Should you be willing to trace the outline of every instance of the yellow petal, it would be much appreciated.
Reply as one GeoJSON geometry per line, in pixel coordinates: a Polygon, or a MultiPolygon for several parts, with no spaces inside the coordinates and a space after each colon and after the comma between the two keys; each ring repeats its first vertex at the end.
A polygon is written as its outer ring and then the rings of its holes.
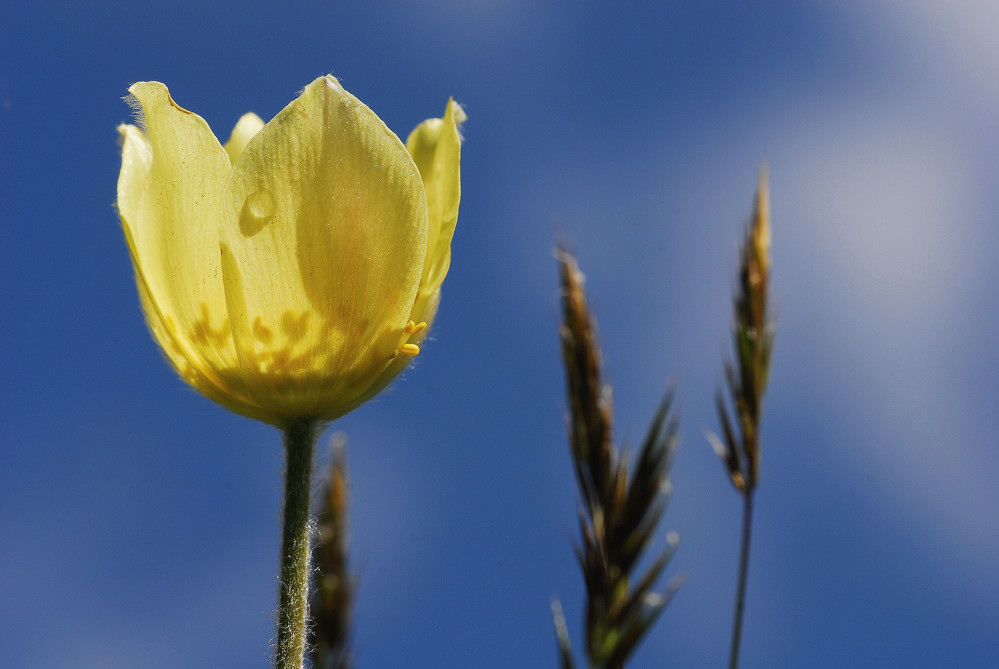
{"type": "MultiPolygon", "coordinates": [[[[432,323],[440,301],[440,288],[449,268],[450,258],[450,245],[456,225],[460,195],[460,150],[461,138],[458,127],[467,119],[464,111],[453,99],[448,102],[444,117],[426,120],[411,132],[407,140],[407,149],[420,170],[427,198],[428,218],[428,244],[419,293],[411,313],[411,321],[432,323]]],[[[412,362],[408,355],[398,355],[356,400],[355,407],[375,396],[412,362]]],[[[418,346],[428,334],[428,329],[424,328],[411,336],[403,337],[404,346],[418,346]]]]}
{"type": "MultiPolygon", "coordinates": [[[[450,245],[456,224],[460,197],[460,149],[461,137],[457,127],[467,118],[463,110],[453,99],[448,102],[444,117],[425,121],[412,131],[407,140],[407,148],[420,170],[427,196],[428,210],[428,248],[419,294],[411,312],[411,321],[432,323],[440,301],[440,288],[449,268],[450,258],[450,245]]],[[[410,364],[411,359],[401,354],[380,374],[359,399],[358,404],[371,398],[383,389],[410,364]]],[[[406,339],[407,344],[419,346],[429,332],[424,329],[406,339]]]]}
{"type": "Polygon", "coordinates": [[[199,378],[236,361],[227,319],[218,248],[218,230],[223,190],[230,170],[229,158],[203,119],[179,107],[170,97],[167,87],[157,82],[139,82],[128,89],[139,109],[139,120],[146,133],[133,126],[122,127],[123,161],[118,187],[118,208],[132,257],[148,322],[174,366],[190,381],[187,368],[198,370],[199,378]],[[161,333],[171,333],[166,342],[161,333]]]}
{"type": "Polygon", "coordinates": [[[259,116],[251,112],[243,115],[239,120],[233,130],[229,140],[225,143],[224,147],[229,157],[231,163],[235,163],[239,155],[244,149],[249,140],[263,128],[264,122],[259,116]]]}
{"type": "Polygon", "coordinates": [[[119,179],[116,206],[123,217],[136,218],[140,200],[147,184],[152,163],[152,150],[146,135],[136,126],[123,124],[118,127],[122,149],[122,163],[119,179]]]}
{"type": "Polygon", "coordinates": [[[188,352],[189,348],[181,339],[171,318],[165,320],[151,297],[141,274],[137,272],[138,291],[148,327],[159,345],[165,357],[181,378],[203,395],[237,413],[252,418],[273,424],[279,423],[281,416],[269,412],[257,405],[244,393],[240,387],[221,375],[214,369],[196,364],[188,352]]]}
{"type": "Polygon", "coordinates": [[[226,192],[221,234],[223,275],[228,310],[243,376],[255,401],[264,406],[280,406],[293,415],[317,415],[332,419],[353,407],[358,394],[392,361],[413,307],[426,253],[427,203],[419,172],[402,143],[369,108],[344,90],[332,76],[319,78],[250,140],[235,162],[226,192]]]}
{"type": "Polygon", "coordinates": [[[437,295],[450,264],[450,246],[457,220],[460,197],[460,160],[461,138],[457,128],[466,118],[463,110],[453,99],[448,102],[444,117],[424,121],[408,137],[407,148],[419,168],[427,195],[428,217],[428,252],[423,274],[420,298],[413,311],[412,318],[416,321],[431,321],[436,310],[437,295]]]}
{"type": "MultiPolygon", "coordinates": [[[[412,363],[412,358],[400,353],[391,362],[358,397],[353,408],[362,404],[376,395],[386,387],[412,363]]],[[[424,314],[425,323],[431,323],[436,313],[439,301],[440,291],[438,290],[427,297],[425,293],[420,296],[414,309],[414,313],[418,310],[424,314]]],[[[428,328],[425,327],[418,333],[408,337],[403,337],[407,344],[419,347],[428,334],[428,328]]]]}

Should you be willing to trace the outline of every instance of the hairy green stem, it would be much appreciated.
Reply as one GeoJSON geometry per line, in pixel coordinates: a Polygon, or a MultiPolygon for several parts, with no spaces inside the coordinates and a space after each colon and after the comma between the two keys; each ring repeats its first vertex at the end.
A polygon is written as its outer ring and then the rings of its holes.
{"type": "Polygon", "coordinates": [[[275,669],[301,669],[303,665],[307,618],[307,602],[309,575],[309,516],[312,468],[312,462],[319,425],[317,419],[301,418],[290,422],[284,428],[284,443],[286,459],[282,542],[280,564],[277,645],[275,656],[275,669]]]}
{"type": "Polygon", "coordinates": [[[744,495],[743,518],[740,559],[733,631],[729,665],[729,669],[736,669],[738,665],[747,580],[752,522],[753,490],[749,488],[744,495]]]}

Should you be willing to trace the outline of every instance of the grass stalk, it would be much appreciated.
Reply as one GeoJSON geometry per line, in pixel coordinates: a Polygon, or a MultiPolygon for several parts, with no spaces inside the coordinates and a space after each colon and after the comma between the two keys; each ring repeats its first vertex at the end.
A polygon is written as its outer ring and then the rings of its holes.
{"type": "MultiPolygon", "coordinates": [[[[667,393],[653,421],[633,466],[614,444],[612,432],[613,412],[609,385],[604,384],[600,349],[597,342],[595,321],[590,314],[583,286],[583,277],[573,256],[563,249],[558,254],[562,289],[563,322],[560,331],[570,410],[568,420],[569,446],[580,498],[579,521],[582,541],[574,547],[586,587],[585,650],[590,669],[622,669],[680,585],[675,578],[662,593],[652,590],[675,550],[677,542],[674,532],[667,535],[667,546],[641,574],[637,568],[654,536],[669,497],[669,471],[677,445],[678,420],[671,416],[672,390],[667,393]]],[[[569,639],[559,603],[554,601],[553,612],[562,668],[574,667],[569,639]]]]}
{"type": "Polygon", "coordinates": [[[313,669],[353,669],[354,660],[351,648],[351,625],[355,585],[348,566],[348,547],[349,483],[345,437],[338,433],[333,436],[330,461],[319,501],[320,505],[316,515],[317,536],[313,551],[314,574],[310,616],[313,622],[310,632],[309,653],[313,669]]]}
{"type": "Polygon", "coordinates": [[[736,600],[729,664],[729,669],[736,669],[738,665],[741,641],[743,617],[745,605],[752,526],[753,502],[753,495],[750,493],[743,496],[743,517],[736,600]]]}
{"type": "Polygon", "coordinates": [[[768,178],[766,167],[762,166],[760,172],[753,213],[740,249],[739,272],[739,285],[733,300],[734,305],[733,342],[736,355],[736,363],[724,365],[728,399],[720,389],[716,395],[716,408],[721,428],[721,437],[710,432],[707,437],[723,462],[730,480],[743,500],[743,520],[733,627],[729,665],[730,669],[737,669],[739,658],[746,599],[754,494],[760,478],[760,426],[764,396],[768,382],[775,327],[769,314],[770,247],[771,235],[768,178]]]}

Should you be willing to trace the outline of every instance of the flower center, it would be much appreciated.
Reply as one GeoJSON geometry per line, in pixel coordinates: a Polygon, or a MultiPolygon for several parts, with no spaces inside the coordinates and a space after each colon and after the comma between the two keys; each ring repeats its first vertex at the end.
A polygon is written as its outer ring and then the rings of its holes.
{"type": "MultiPolygon", "coordinates": [[[[249,362],[263,375],[286,377],[313,370],[326,350],[326,337],[320,336],[307,337],[314,324],[311,311],[296,312],[290,309],[283,313],[276,329],[260,316],[255,317],[250,328],[253,339],[259,344],[252,349],[241,351],[245,362],[249,362]]],[[[201,318],[194,322],[189,333],[189,341],[208,355],[208,359],[221,360],[228,366],[236,367],[230,325],[225,319],[218,328],[213,326],[207,304],[201,303],[201,318]]],[[[388,359],[400,354],[414,357],[421,352],[418,344],[403,342],[388,359]]],[[[426,322],[416,323],[410,320],[404,327],[401,334],[404,339],[423,331],[427,326],[426,322]]],[[[172,330],[173,322],[171,318],[169,324],[172,330]]]]}

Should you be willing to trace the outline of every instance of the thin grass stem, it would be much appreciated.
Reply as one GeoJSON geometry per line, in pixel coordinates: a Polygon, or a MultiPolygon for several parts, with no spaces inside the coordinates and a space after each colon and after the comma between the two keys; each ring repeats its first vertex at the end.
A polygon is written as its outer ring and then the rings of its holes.
{"type": "Polygon", "coordinates": [[[753,490],[748,490],[744,495],[742,532],[737,589],[729,667],[731,669],[736,669],[738,665],[745,604],[746,587],[748,578],[748,571],[752,524],[753,500],[753,490]]]}

